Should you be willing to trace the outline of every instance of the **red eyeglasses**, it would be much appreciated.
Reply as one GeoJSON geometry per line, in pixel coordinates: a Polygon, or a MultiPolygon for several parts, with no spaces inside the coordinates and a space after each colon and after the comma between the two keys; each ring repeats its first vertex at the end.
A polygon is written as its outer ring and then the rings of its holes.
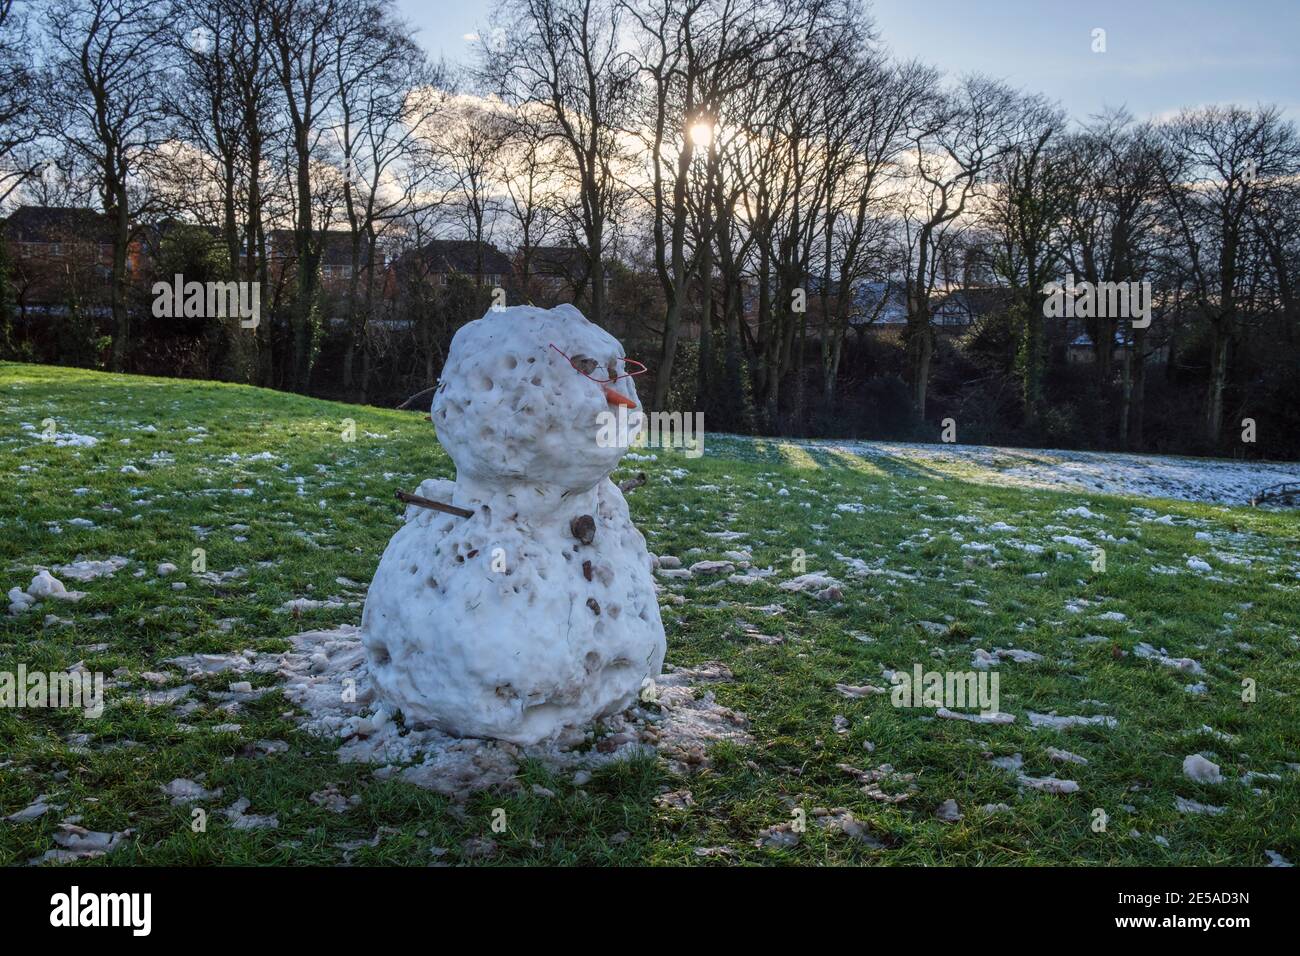
{"type": "Polygon", "coordinates": [[[579,361],[569,356],[552,343],[548,346],[564,357],[576,371],[593,381],[602,384],[609,384],[625,377],[633,377],[647,372],[647,367],[641,362],[625,357],[615,360],[625,366],[632,365],[637,366],[636,370],[611,377],[603,378],[598,378],[591,374],[599,365],[595,359],[584,359],[583,364],[591,363],[590,369],[583,368],[579,361]]]}

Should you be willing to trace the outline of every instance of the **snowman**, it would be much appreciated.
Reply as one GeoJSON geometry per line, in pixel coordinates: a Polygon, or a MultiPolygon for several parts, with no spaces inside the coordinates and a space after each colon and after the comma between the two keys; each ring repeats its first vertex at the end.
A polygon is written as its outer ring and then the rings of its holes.
{"type": "MultiPolygon", "coordinates": [[[[468,518],[412,505],[379,562],[363,611],[362,636],[377,697],[412,725],[434,727],[452,735],[501,739],[523,745],[545,743],[633,705],[645,683],[660,674],[667,647],[644,538],[632,523],[623,493],[608,477],[628,448],[610,441],[607,424],[620,408],[637,409],[636,391],[619,342],[568,304],[549,310],[530,307],[495,309],[456,332],[429,410],[440,442],[456,464],[456,480],[428,479],[419,486],[418,496],[466,510],[468,518]]],[[[640,411],[626,411],[629,427],[619,438],[633,441],[642,421],[640,411]]]]}

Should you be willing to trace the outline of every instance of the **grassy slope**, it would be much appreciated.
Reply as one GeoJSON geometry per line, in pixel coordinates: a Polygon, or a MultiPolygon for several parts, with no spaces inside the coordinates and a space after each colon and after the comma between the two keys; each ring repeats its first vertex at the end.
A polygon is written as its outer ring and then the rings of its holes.
{"type": "MultiPolygon", "coordinates": [[[[581,789],[532,765],[525,776],[556,794],[478,795],[462,809],[422,790],[372,779],[369,768],[336,763],[330,743],[297,733],[277,692],[230,716],[200,693],[201,708],[185,716],[122,698],[167,657],[196,651],[285,650],[286,636],[312,626],[358,621],[359,606],[293,616],[276,610],[291,598],[348,596],[336,577],[367,583],[397,519],[391,490],[454,472],[423,417],[219,384],[128,377],[36,366],[0,365],[0,560],[4,588],[27,585],[34,566],[126,554],[135,562],[114,577],[75,585],[90,595],[77,605],[43,605],[19,618],[0,616],[0,669],[59,670],[83,659],[91,670],[129,671],[101,721],[59,711],[0,711],[0,816],[44,794],[65,808],[28,824],[0,823],[0,863],[22,862],[51,848],[57,821],[77,813],[91,830],[135,830],[113,863],[458,863],[466,839],[492,836],[498,862],[699,863],[696,848],[730,846],[742,862],[1263,864],[1265,847],[1300,859],[1300,777],[1284,765],[1300,759],[1296,634],[1300,631],[1296,517],[1234,508],[1003,488],[925,472],[901,460],[877,463],[775,443],[716,438],[702,460],[658,450],[648,485],[631,495],[632,510],[655,552],[702,560],[730,547],[702,533],[730,529],[747,532],[758,563],[792,577],[790,549],[806,550],[808,565],[846,580],[845,601],[832,606],[764,584],[678,585],[686,605],[665,608],[670,663],[725,660],[738,681],[715,688],[719,700],[749,714],[757,746],[719,749],[714,769],[677,781],[652,761],[608,768],[581,789]],[[1017,647],[1042,653],[1043,662],[1001,665],[1001,709],[1019,715],[1013,727],[980,726],[890,707],[889,698],[844,699],[833,684],[883,683],[881,667],[968,670],[972,648],[1017,647]],[[816,807],[848,807],[892,846],[880,851],[813,827],[792,850],[756,849],[759,831],[816,807]],[[837,764],[869,768],[883,762],[917,776],[917,794],[898,806],[872,802],[837,764]],[[204,833],[192,833],[188,808],[172,808],[158,787],[179,776],[224,789],[204,833]],[[1082,791],[1066,797],[1023,791],[984,755],[1024,754],[1026,774],[1075,778],[1082,791]],[[1189,677],[1132,655],[1115,655],[1143,640],[1204,663],[1209,696],[1185,694],[1189,677]],[[1116,729],[1029,730],[1026,710],[1109,714],[1119,719],[1116,729]],[[281,822],[278,831],[233,831],[216,811],[242,794],[281,822]],[[1048,546],[1046,555],[962,550],[963,543],[999,540],[981,529],[1000,519],[1020,529],[1011,537],[1048,546]],[[1101,528],[1131,543],[1107,545],[1107,571],[1093,573],[1087,556],[1050,538],[1070,532],[1094,540],[1101,528]],[[1230,783],[1197,786],[1181,776],[1184,755],[1212,751],[1230,783]],[[44,421],[101,439],[94,448],[56,448],[20,426],[44,421]],[[189,575],[192,548],[205,547],[209,569],[249,568],[248,578],[213,587],[189,575]],[[361,802],[342,815],[311,803],[309,795],[332,783],[361,802]],[[847,576],[835,550],[917,578],[847,576]],[[659,809],[653,797],[666,787],[691,789],[696,805],[686,810],[659,809]],[[1228,808],[1221,816],[1180,816],[1174,794],[1228,808]],[[1235,780],[1248,769],[1283,773],[1259,796],[1235,780]],[[1131,509],[1149,505],[1194,523],[1166,526],[1141,520],[1131,509]],[[1186,570],[1187,555],[1205,555],[1225,580],[1216,582],[1186,570]],[[931,813],[947,797],[957,799],[966,819],[944,825],[931,813]],[[777,646],[751,641],[737,624],[747,621],[787,639],[777,646]],[[1086,756],[1088,766],[1049,763],[1048,745],[1086,756]],[[250,745],[260,739],[288,740],[289,752],[263,756],[250,745]],[[493,807],[507,808],[508,833],[488,831],[493,807]],[[1255,557],[1251,567],[1223,564],[1215,549],[1255,557]],[[1061,510],[1084,504],[1102,520],[1062,517],[1061,510]],[[1258,702],[1240,701],[1240,680],[1255,678],[1258,702]],[[265,451],[276,458],[231,464],[222,458],[265,451]],[[1111,817],[1104,834],[1089,827],[1097,806],[1111,817]],[[774,602],[788,609],[775,619],[749,608],[774,602]],[[1230,745],[1199,731],[1203,725],[1239,737],[1230,745]],[[152,571],[166,560],[183,572],[161,580],[152,571]],[[1072,615],[1065,603],[1079,598],[1102,602],[1072,615]],[[984,803],[1009,803],[1012,813],[984,816],[984,803]],[[356,442],[340,440],[346,418],[356,419],[356,442]],[[917,621],[947,623],[943,636],[928,634],[917,621]],[[834,511],[844,501],[864,502],[864,514],[834,511]],[[1126,613],[1125,623],[1096,619],[1106,609],[1126,613]],[[378,838],[377,845],[348,851],[337,845],[378,838]],[[75,516],[95,520],[94,531],[67,524],[75,516]],[[1083,634],[1106,634],[1108,643],[1079,644],[1083,634]],[[834,732],[834,716],[850,718],[848,734],[834,732]],[[73,621],[42,628],[47,612],[73,621]],[[240,732],[211,731],[233,720],[240,732]]],[[[227,677],[200,687],[224,691],[227,677]]]]}

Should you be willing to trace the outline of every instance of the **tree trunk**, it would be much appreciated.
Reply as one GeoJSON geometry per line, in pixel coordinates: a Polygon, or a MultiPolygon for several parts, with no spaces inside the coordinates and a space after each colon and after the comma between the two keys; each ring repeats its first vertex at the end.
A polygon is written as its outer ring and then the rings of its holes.
{"type": "Polygon", "coordinates": [[[924,421],[926,405],[928,382],[933,351],[933,331],[928,321],[913,323],[909,331],[908,347],[911,363],[913,412],[918,422],[924,421]]]}
{"type": "Polygon", "coordinates": [[[126,266],[129,251],[130,229],[128,203],[125,185],[121,185],[114,197],[116,222],[114,237],[111,288],[111,306],[114,328],[111,356],[111,367],[114,372],[125,371],[130,335],[130,318],[127,300],[126,266]]]}
{"type": "Polygon", "coordinates": [[[1118,442],[1121,449],[1128,450],[1130,437],[1130,418],[1132,405],[1133,385],[1133,349],[1125,349],[1122,357],[1121,374],[1121,402],[1119,415],[1118,436],[1118,442]]]}
{"type": "Polygon", "coordinates": [[[733,283],[728,283],[723,310],[725,329],[724,352],[724,379],[725,403],[729,411],[729,420],[725,423],[728,427],[738,431],[750,429],[750,419],[745,402],[745,392],[742,378],[740,348],[740,295],[733,283]]]}
{"type": "Polygon", "coordinates": [[[712,245],[710,236],[711,226],[706,215],[701,227],[701,241],[699,275],[701,286],[699,364],[697,371],[697,389],[696,408],[708,414],[713,414],[717,408],[713,393],[716,382],[713,376],[712,337],[713,318],[712,245]]]}
{"type": "Polygon", "coordinates": [[[1213,448],[1218,445],[1222,431],[1223,415],[1223,393],[1226,382],[1230,339],[1223,326],[1224,320],[1216,317],[1212,322],[1211,358],[1206,415],[1206,439],[1213,448]]]}
{"type": "Polygon", "coordinates": [[[1036,429],[1040,423],[1043,401],[1044,351],[1042,311],[1031,299],[1028,303],[1021,302],[1024,332],[1022,362],[1024,417],[1026,428],[1036,429]]]}
{"type": "Polygon", "coordinates": [[[1132,371],[1132,399],[1130,415],[1129,438],[1130,448],[1141,449],[1144,444],[1144,400],[1146,367],[1145,354],[1145,340],[1146,330],[1134,330],[1134,351],[1132,371]]]}
{"type": "Polygon", "coordinates": [[[297,297],[293,312],[293,344],[291,389],[300,392],[308,391],[312,360],[313,338],[312,319],[316,286],[316,244],[313,237],[312,188],[310,163],[311,155],[307,129],[303,126],[296,131],[295,144],[297,159],[297,219],[295,238],[297,259],[296,281],[297,297]]]}

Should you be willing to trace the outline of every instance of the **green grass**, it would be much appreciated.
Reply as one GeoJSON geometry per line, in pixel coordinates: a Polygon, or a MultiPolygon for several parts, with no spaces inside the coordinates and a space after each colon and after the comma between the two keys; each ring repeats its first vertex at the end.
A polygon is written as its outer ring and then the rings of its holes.
{"type": "MultiPolygon", "coordinates": [[[[733,529],[776,577],[753,585],[664,582],[687,601],[663,606],[671,664],[725,661],[737,680],[712,687],[720,702],[749,715],[754,746],[717,746],[712,768],[678,779],[654,759],[613,765],[582,786],[530,763],[518,794],[480,793],[463,805],[335,760],[333,743],[300,733],[278,689],[230,715],[203,691],[225,689],[229,675],[200,682],[191,713],[133,700],[166,658],[190,652],[282,651],[293,632],[360,620],[360,605],[290,615],[277,610],[295,597],[362,599],[336,577],[367,583],[400,513],[391,492],[454,471],[422,415],[337,404],[238,386],[9,364],[0,367],[0,564],[4,589],[28,584],[36,567],[123,554],[133,562],[113,577],[67,586],[89,592],[79,604],[45,603],[19,617],[0,616],[0,671],[64,669],[78,662],[116,678],[101,720],[70,711],[0,709],[0,817],[43,795],[63,808],[28,823],[0,822],[0,864],[22,863],[52,848],[58,822],[76,814],[90,830],[134,832],[114,855],[86,864],[416,864],[469,862],[465,841],[490,837],[498,848],[485,862],[535,864],[899,864],[1262,865],[1266,848],[1300,860],[1300,732],[1300,524],[1293,513],[1011,488],[923,469],[902,458],[864,460],[828,450],[710,435],[703,459],[660,449],[622,469],[651,475],[629,504],[653,551],[693,563],[736,546],[704,534],[733,529]],[[834,683],[887,685],[881,667],[968,671],[975,647],[1034,650],[1043,661],[1000,665],[1001,710],[1018,715],[1013,726],[982,726],[891,706],[888,695],[846,700],[834,683]],[[846,807],[888,846],[880,850],[812,825],[793,849],[756,848],[762,830],[819,807],[846,807]],[[839,764],[865,769],[884,763],[915,776],[916,793],[899,805],[874,802],[839,764]],[[845,582],[843,602],[828,604],[775,587],[793,575],[792,553],[845,582]],[[172,807],[159,787],[180,776],[225,792],[209,802],[207,832],[193,832],[189,807],[172,807]],[[988,759],[1021,752],[1026,774],[1076,779],[1081,791],[1060,797],[1024,789],[988,759]],[[1027,711],[1113,715],[1116,726],[1031,731],[1027,711]],[[1202,662],[1206,676],[1193,678],[1128,653],[1141,640],[1202,662]],[[278,830],[234,831],[218,811],[244,795],[252,813],[278,815],[278,830]],[[1229,782],[1202,786],[1182,777],[1184,755],[1209,752],[1229,782]],[[248,569],[248,576],[212,586],[189,573],[195,547],[205,549],[208,570],[248,569]],[[1051,538],[1070,533],[1095,541],[1107,532],[1106,571],[1092,571],[1092,556],[1051,538]],[[59,447],[39,439],[46,418],[60,431],[98,437],[94,447],[59,447]],[[331,783],[360,802],[340,815],[308,799],[331,783]],[[653,798],[663,790],[690,789],[695,806],[665,810],[653,798]],[[1226,808],[1220,816],[1178,814],[1175,795],[1226,808]],[[834,551],[897,575],[850,576],[834,551]],[[1247,770],[1282,774],[1257,794],[1237,780],[1247,770]],[[943,824],[932,813],[948,797],[957,800],[965,819],[943,824]],[[1049,745],[1087,757],[1087,766],[1049,762],[1049,745]],[[786,639],[772,646],[745,637],[742,622],[786,639]],[[265,738],[289,742],[288,752],[262,755],[253,744],[265,738]],[[1193,554],[1214,565],[1216,581],[1186,569],[1193,554]],[[507,831],[490,831],[494,808],[506,809],[507,831]],[[1254,679],[1258,699],[1242,702],[1242,678],[1254,679]],[[1006,538],[1045,547],[1039,555],[1005,545],[1006,538]],[[1175,516],[1176,525],[1154,523],[1142,508],[1175,516]],[[1105,833],[1092,830],[1095,807],[1109,816],[1105,833]],[[1182,687],[1200,678],[1210,692],[1193,697],[1182,687]],[[1082,503],[1099,519],[1061,516],[1082,503]],[[706,847],[730,847],[734,856],[701,857],[706,847]],[[159,562],[178,564],[178,575],[156,577],[159,562]],[[982,814],[987,803],[1008,803],[1011,813],[982,814]],[[835,511],[841,502],[862,502],[863,513],[835,511]],[[1235,737],[1230,744],[1201,731],[1203,725],[1235,737]],[[1018,529],[999,535],[986,527],[1000,520],[1018,529]],[[971,542],[998,544],[997,551],[963,550],[971,542]],[[355,442],[342,440],[347,418],[355,421],[355,442]],[[752,608],[784,604],[777,618],[752,608]],[[41,624],[49,612],[71,623],[41,624]]],[[[253,685],[275,688],[275,675],[258,675],[253,685]]]]}

